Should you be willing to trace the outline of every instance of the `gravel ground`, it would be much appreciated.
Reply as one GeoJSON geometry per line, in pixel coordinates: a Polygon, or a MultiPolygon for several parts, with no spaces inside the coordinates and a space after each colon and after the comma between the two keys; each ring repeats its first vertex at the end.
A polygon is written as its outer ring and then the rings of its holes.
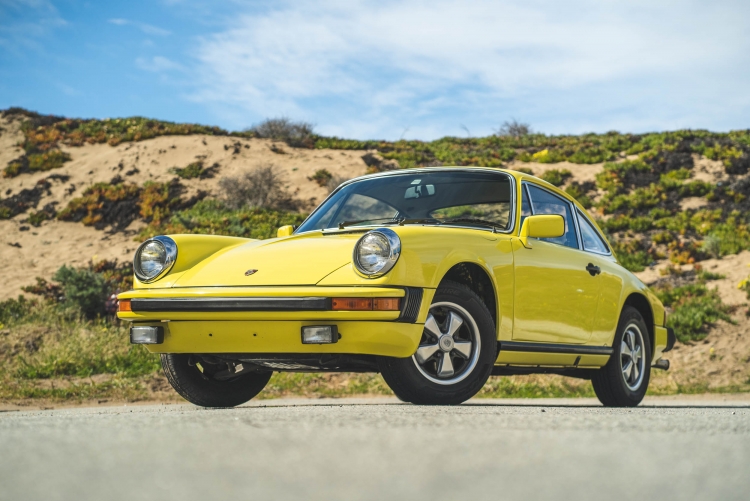
{"type": "Polygon", "coordinates": [[[475,400],[457,407],[425,407],[401,404],[392,399],[300,400],[259,401],[237,409],[208,410],[186,405],[158,405],[0,413],[0,500],[43,500],[258,499],[371,500],[392,499],[468,500],[477,499],[613,499],[746,500],[750,484],[750,397],[735,398],[651,399],[637,409],[604,409],[591,400],[475,400]]]}

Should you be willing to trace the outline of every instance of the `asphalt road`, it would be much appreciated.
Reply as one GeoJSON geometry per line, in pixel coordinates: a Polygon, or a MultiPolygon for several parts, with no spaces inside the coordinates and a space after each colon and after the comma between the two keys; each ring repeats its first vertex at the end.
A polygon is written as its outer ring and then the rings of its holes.
{"type": "Polygon", "coordinates": [[[254,500],[299,499],[328,500],[495,500],[504,499],[649,500],[750,500],[750,401],[651,401],[650,405],[631,410],[605,409],[588,400],[554,400],[540,401],[476,400],[458,407],[418,407],[386,399],[370,400],[262,401],[232,410],[206,410],[187,405],[141,406],[0,413],[0,498],[4,500],[254,500]]]}

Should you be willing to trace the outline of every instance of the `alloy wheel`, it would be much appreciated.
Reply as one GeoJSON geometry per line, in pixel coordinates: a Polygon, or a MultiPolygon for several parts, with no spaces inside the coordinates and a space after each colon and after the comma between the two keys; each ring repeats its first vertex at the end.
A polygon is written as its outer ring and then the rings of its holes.
{"type": "Polygon", "coordinates": [[[642,385],[645,368],[646,359],[644,355],[644,344],[643,335],[638,326],[634,324],[629,324],[625,331],[621,343],[620,359],[621,363],[620,366],[624,382],[631,391],[635,391],[642,385]]]}
{"type": "Polygon", "coordinates": [[[481,342],[477,326],[474,320],[466,310],[454,303],[446,302],[432,304],[426,320],[422,337],[416,352],[412,357],[416,366],[423,376],[435,383],[443,385],[450,385],[460,382],[468,376],[477,364],[481,346],[481,342]]]}

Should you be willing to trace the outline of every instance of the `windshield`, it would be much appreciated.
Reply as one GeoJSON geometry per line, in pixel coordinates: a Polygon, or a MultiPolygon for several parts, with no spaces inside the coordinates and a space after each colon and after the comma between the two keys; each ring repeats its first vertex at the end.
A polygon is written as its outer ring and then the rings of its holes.
{"type": "Polygon", "coordinates": [[[338,191],[321,205],[296,231],[301,232],[346,226],[387,224],[399,221],[442,224],[452,222],[456,224],[488,226],[504,231],[509,229],[511,213],[511,191],[510,176],[504,173],[460,171],[439,171],[406,173],[361,180],[348,185],[338,191]]]}

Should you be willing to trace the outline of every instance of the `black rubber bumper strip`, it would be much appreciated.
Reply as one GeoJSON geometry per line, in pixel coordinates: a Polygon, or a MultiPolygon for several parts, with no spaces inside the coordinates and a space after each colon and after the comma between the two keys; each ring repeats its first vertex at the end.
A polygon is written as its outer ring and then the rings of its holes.
{"type": "Polygon", "coordinates": [[[564,354],[583,355],[611,355],[613,351],[612,347],[602,346],[586,346],[562,344],[532,343],[526,342],[502,341],[498,343],[501,351],[529,352],[542,353],[564,354]]]}
{"type": "Polygon", "coordinates": [[[673,328],[669,327],[667,327],[667,343],[666,347],[663,351],[663,352],[667,352],[672,350],[676,342],[676,336],[673,328]]]}
{"type": "Polygon", "coordinates": [[[273,311],[327,311],[332,309],[332,299],[327,297],[208,297],[206,298],[135,298],[131,300],[131,308],[133,312],[247,312],[260,311],[264,312],[273,311]]]}

